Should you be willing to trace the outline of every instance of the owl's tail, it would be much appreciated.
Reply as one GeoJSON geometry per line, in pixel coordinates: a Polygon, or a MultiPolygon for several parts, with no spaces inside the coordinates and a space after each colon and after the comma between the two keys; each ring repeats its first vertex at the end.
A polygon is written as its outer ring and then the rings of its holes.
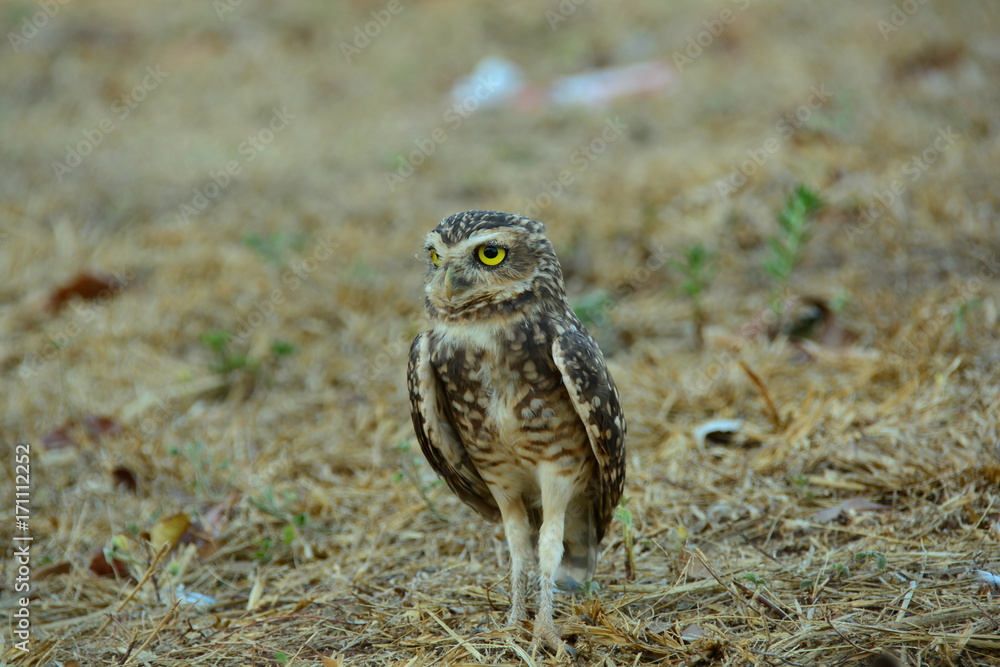
{"type": "Polygon", "coordinates": [[[599,547],[596,528],[596,519],[588,506],[577,512],[567,512],[564,534],[562,560],[556,574],[556,584],[561,590],[575,591],[581,588],[588,582],[592,581],[596,567],[599,547]]]}

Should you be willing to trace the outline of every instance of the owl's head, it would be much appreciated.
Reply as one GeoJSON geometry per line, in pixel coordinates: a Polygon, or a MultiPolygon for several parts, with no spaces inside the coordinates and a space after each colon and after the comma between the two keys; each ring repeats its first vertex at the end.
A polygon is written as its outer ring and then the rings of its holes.
{"type": "Polygon", "coordinates": [[[427,235],[424,250],[428,268],[425,283],[428,313],[434,319],[441,318],[451,320],[486,319],[500,315],[529,314],[541,304],[565,300],[562,273],[552,245],[545,235],[545,225],[532,219],[496,211],[468,211],[447,217],[427,235]]]}

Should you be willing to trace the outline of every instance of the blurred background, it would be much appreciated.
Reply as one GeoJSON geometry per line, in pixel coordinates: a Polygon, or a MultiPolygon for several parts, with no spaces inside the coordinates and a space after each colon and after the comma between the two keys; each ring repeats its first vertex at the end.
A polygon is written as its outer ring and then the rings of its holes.
{"type": "MultiPolygon", "coordinates": [[[[411,443],[404,377],[408,344],[422,328],[422,236],[447,215],[473,207],[527,214],[546,223],[565,270],[571,301],[602,343],[627,403],[636,516],[650,528],[693,524],[674,485],[707,453],[690,428],[716,416],[747,420],[738,439],[756,449],[719,454],[713,462],[782,479],[817,479],[833,468],[889,493],[936,466],[945,447],[959,468],[981,459],[995,426],[997,343],[997,278],[1000,274],[1000,12],[995,2],[848,2],[818,5],[770,0],[623,2],[572,0],[471,5],[450,1],[121,3],[18,0],[0,7],[0,371],[0,442],[32,442],[36,453],[36,550],[86,576],[90,555],[120,534],[135,542],[163,517],[183,513],[205,529],[207,509],[224,507],[235,523],[216,527],[214,563],[315,563],[348,583],[378,542],[350,542],[374,521],[409,527],[423,495],[476,531],[479,520],[439,487],[411,443]],[[941,433],[960,406],[972,431],[961,438],[941,433]],[[956,398],[930,400],[952,378],[959,396],[983,396],[975,409],[956,398]],[[892,427],[857,445],[857,424],[892,427]],[[930,402],[917,413],[891,411],[923,394],[930,402]],[[768,397],[738,364],[755,368],[768,397]],[[909,463],[893,467],[901,447],[909,463]]],[[[227,595],[200,575],[193,580],[220,599],[227,595]]]]}

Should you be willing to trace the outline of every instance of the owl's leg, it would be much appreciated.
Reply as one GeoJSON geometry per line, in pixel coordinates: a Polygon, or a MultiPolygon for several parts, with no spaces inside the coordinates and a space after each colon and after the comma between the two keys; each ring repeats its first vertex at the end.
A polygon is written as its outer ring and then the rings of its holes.
{"type": "Polygon", "coordinates": [[[507,621],[507,625],[516,626],[527,617],[525,600],[528,583],[528,576],[532,558],[531,529],[526,508],[520,496],[515,498],[498,498],[511,560],[511,605],[507,621]]]}
{"type": "Polygon", "coordinates": [[[539,468],[539,478],[541,490],[543,518],[538,540],[539,578],[539,607],[534,627],[534,635],[561,653],[569,649],[561,639],[553,620],[555,579],[562,559],[564,547],[563,543],[566,515],[573,492],[570,477],[565,475],[566,469],[562,466],[539,468]]]}

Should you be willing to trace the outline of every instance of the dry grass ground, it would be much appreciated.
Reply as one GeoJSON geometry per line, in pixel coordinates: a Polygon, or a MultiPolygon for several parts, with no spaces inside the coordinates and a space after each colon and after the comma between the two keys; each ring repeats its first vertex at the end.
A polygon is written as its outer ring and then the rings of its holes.
{"type": "Polygon", "coordinates": [[[544,6],[524,1],[478,8],[442,1],[406,3],[347,64],[341,45],[390,3],[58,3],[50,17],[39,3],[18,0],[0,8],[5,40],[0,66],[0,438],[3,460],[0,662],[30,665],[339,665],[550,664],[554,657],[499,627],[508,595],[504,538],[435,482],[412,437],[404,381],[406,347],[421,326],[421,236],[443,216],[472,207],[525,212],[534,200],[564,263],[573,300],[608,306],[594,324],[621,390],[629,425],[628,480],[636,576],[627,581],[624,523],[609,531],[592,598],[559,598],[557,614],[583,665],[1000,665],[1000,601],[977,572],[1000,573],[1000,288],[1000,17],[995,3],[845,2],[582,3],[551,30],[544,6]],[[482,57],[503,53],[539,82],[590,68],[686,53],[674,86],[663,96],[621,100],[605,109],[556,108],[449,115],[448,89],[482,57]],[[787,286],[774,282],[762,267],[784,198],[801,181],[827,200],[787,286]],[[31,650],[18,651],[14,500],[16,443],[30,444],[31,650]],[[695,347],[691,306],[670,263],[696,242],[716,252],[718,271],[704,295],[705,345],[695,347]],[[790,342],[769,305],[775,296],[816,298],[838,307],[820,339],[790,342]],[[125,284],[113,297],[49,307],[52,294],[82,271],[110,274],[125,284]],[[743,418],[744,426],[729,443],[696,439],[694,428],[713,418],[743,418]],[[434,152],[390,190],[384,177],[439,128],[434,152]],[[572,154],[617,119],[627,129],[583,167],[572,154]],[[171,535],[166,516],[194,520],[177,549],[158,557],[148,538],[171,535]],[[538,197],[563,169],[573,178],[551,202],[538,197]],[[104,549],[121,558],[118,576],[97,576],[104,549]],[[237,336],[219,353],[203,337],[219,330],[237,336]],[[743,164],[750,178],[728,192],[718,186],[743,164]]]}

